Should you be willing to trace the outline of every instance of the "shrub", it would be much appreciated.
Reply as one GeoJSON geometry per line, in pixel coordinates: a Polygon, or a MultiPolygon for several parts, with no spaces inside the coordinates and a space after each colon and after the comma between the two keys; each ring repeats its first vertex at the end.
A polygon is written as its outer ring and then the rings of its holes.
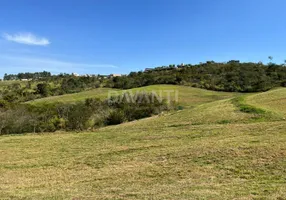
{"type": "Polygon", "coordinates": [[[51,91],[50,92],[50,88],[49,84],[45,83],[39,83],[37,86],[37,94],[39,94],[44,97],[45,97],[49,96],[51,91]]]}
{"type": "Polygon", "coordinates": [[[8,108],[9,104],[10,103],[4,100],[1,100],[0,98],[0,108],[4,109],[3,108],[5,109],[8,108]]]}
{"type": "Polygon", "coordinates": [[[124,112],[121,111],[116,109],[117,110],[112,110],[107,118],[106,117],[105,124],[108,125],[115,125],[120,124],[126,121],[125,115],[124,112]]]}

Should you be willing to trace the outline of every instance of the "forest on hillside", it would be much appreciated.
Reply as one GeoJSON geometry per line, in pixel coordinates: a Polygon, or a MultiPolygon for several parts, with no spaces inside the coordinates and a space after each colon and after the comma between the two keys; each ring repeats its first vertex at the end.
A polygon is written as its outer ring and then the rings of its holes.
{"type": "Polygon", "coordinates": [[[143,72],[131,72],[128,76],[116,77],[108,82],[106,86],[110,87],[126,89],[156,84],[175,84],[184,85],[218,91],[237,92],[253,92],[266,91],[274,87],[286,86],[286,66],[272,63],[265,65],[261,63],[241,63],[238,61],[233,60],[226,63],[218,63],[210,61],[196,65],[186,64],[188,65],[172,65],[160,67],[143,72]]]}

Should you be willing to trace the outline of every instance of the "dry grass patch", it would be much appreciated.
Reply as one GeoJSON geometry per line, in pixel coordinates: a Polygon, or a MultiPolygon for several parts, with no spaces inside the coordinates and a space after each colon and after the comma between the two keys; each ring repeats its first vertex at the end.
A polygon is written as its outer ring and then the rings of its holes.
{"type": "MultiPolygon", "coordinates": [[[[180,199],[286,199],[286,121],[252,123],[252,114],[240,112],[230,99],[215,101],[215,100],[234,97],[220,94],[215,95],[199,89],[190,88],[190,93],[185,92],[180,101],[186,106],[184,110],[120,125],[107,127],[86,133],[60,133],[36,135],[31,134],[23,135],[0,136],[0,198],[17,199],[180,199]],[[191,89],[196,95],[192,96],[191,89]]],[[[156,89],[160,90],[161,86],[152,86],[150,90],[156,89]]]]}
{"type": "Polygon", "coordinates": [[[95,133],[37,135],[9,136],[1,137],[0,173],[2,174],[0,181],[1,185],[0,198],[9,198],[20,199],[25,197],[29,199],[70,199],[75,198],[92,199],[206,199],[263,198],[285,198],[286,190],[286,159],[285,135],[286,123],[280,122],[268,122],[270,123],[214,125],[201,125],[176,128],[167,128],[150,130],[136,125],[132,128],[121,129],[120,126],[116,126],[102,129],[95,133]]]}

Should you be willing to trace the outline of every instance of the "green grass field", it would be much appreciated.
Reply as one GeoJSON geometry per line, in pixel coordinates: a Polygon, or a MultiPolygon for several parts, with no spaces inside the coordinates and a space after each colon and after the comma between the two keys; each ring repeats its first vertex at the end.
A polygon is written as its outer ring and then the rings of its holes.
{"type": "Polygon", "coordinates": [[[259,122],[260,114],[242,112],[232,99],[242,95],[234,93],[215,92],[186,87],[162,85],[140,88],[146,90],[179,90],[179,104],[185,106],[183,110],[119,125],[102,128],[94,132],[76,133],[69,133],[61,132],[46,134],[9,135],[0,137],[0,199],[173,199],[276,199],[281,200],[286,199],[286,122],[282,117],[286,112],[284,104],[286,97],[286,89],[282,88],[263,93],[246,95],[244,103],[260,109],[264,109],[268,111],[262,115],[272,115],[259,122]]]}

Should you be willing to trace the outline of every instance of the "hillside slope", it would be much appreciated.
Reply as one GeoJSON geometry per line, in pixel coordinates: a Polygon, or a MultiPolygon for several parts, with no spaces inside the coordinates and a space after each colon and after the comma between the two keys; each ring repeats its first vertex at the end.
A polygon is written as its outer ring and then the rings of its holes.
{"type": "MultiPolygon", "coordinates": [[[[252,120],[258,114],[241,112],[231,99],[237,94],[224,94],[196,89],[192,91],[186,88],[181,88],[180,102],[185,105],[185,109],[177,112],[166,113],[155,117],[110,127],[102,128],[95,132],[77,133],[63,133],[16,135],[0,137],[0,198],[23,199],[24,197],[28,199],[286,199],[286,124],[285,120],[278,118],[274,121],[264,121],[259,123],[252,120]]],[[[274,111],[286,112],[284,107],[273,102],[280,102],[282,98],[286,98],[286,89],[280,89],[277,94],[275,90],[264,93],[247,95],[245,103],[266,108],[260,99],[271,99],[267,109],[274,111]]]]}
{"type": "Polygon", "coordinates": [[[32,101],[26,102],[28,103],[36,105],[36,104],[49,103],[55,103],[59,102],[64,103],[72,103],[78,101],[82,101],[86,99],[87,98],[99,98],[103,99],[107,98],[109,90],[110,92],[115,91],[117,90],[106,88],[97,88],[99,89],[95,89],[77,93],[72,94],[68,94],[59,96],[54,96],[38,99],[32,101]]]}
{"type": "Polygon", "coordinates": [[[134,94],[141,91],[150,92],[154,92],[158,95],[162,95],[163,98],[166,98],[170,92],[171,100],[175,100],[175,93],[177,94],[179,103],[186,106],[192,106],[203,103],[221,99],[230,98],[237,95],[237,93],[220,92],[216,92],[207,90],[184,86],[168,85],[153,85],[149,86],[127,90],[121,90],[106,88],[100,88],[86,91],[77,93],[64,95],[60,96],[55,96],[39,99],[33,101],[27,102],[31,104],[52,103],[61,102],[70,103],[78,101],[82,101],[88,98],[96,98],[107,99],[109,94],[112,95],[119,95],[125,92],[131,92],[134,94]]]}
{"type": "Polygon", "coordinates": [[[272,90],[268,92],[264,93],[260,93],[255,95],[253,95],[247,98],[247,102],[251,105],[252,105],[266,109],[277,113],[278,114],[283,115],[281,116],[286,117],[286,92],[285,88],[277,88],[279,89],[272,90]]]}

